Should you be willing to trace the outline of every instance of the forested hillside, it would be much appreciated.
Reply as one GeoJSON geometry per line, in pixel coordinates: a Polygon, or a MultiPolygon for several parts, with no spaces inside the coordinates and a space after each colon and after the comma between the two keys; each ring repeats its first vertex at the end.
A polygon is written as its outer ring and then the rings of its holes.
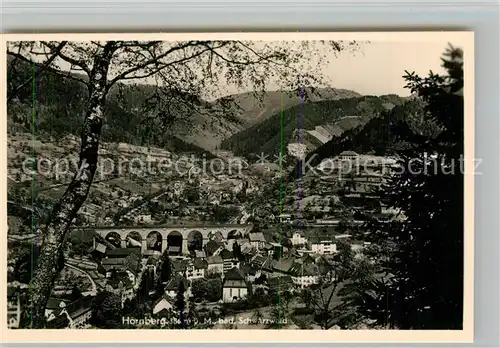
{"type": "Polygon", "coordinates": [[[372,118],[366,123],[345,131],[341,136],[335,136],[329,141],[308,154],[305,161],[312,166],[318,165],[324,158],[331,158],[346,150],[354,151],[358,153],[370,153],[375,155],[386,156],[393,154],[396,151],[403,149],[409,145],[406,129],[410,129],[417,134],[429,136],[435,136],[440,128],[428,119],[424,119],[423,110],[423,102],[419,99],[410,99],[390,110],[382,111],[379,115],[372,118]]]}
{"type": "MultiPolygon", "coordinates": [[[[111,89],[105,110],[105,123],[103,127],[103,142],[124,142],[136,145],[147,145],[158,146],[176,152],[205,152],[211,149],[215,138],[229,131],[233,132],[241,129],[241,123],[230,116],[212,110],[212,104],[202,100],[195,100],[197,107],[194,112],[185,105],[186,100],[193,97],[174,90],[161,89],[148,85],[132,85],[118,84],[111,89]]],[[[45,135],[57,138],[69,134],[79,135],[81,131],[88,94],[86,87],[71,77],[62,76],[59,72],[45,70],[43,74],[37,75],[38,67],[19,61],[9,65],[9,86],[20,86],[35,73],[37,78],[32,80],[14,93],[8,104],[8,126],[10,131],[34,132],[41,136],[45,135]]]]}
{"type": "Polygon", "coordinates": [[[298,141],[299,134],[298,130],[301,129],[304,142],[311,151],[323,144],[308,135],[307,130],[313,130],[318,126],[323,126],[331,136],[339,136],[348,129],[365,124],[373,117],[402,103],[404,99],[397,96],[390,95],[381,97],[367,96],[335,100],[329,100],[314,102],[307,102],[302,105],[294,106],[275,114],[262,122],[240,132],[223,141],[221,147],[232,151],[237,155],[246,156],[259,153],[274,154],[279,153],[282,143],[285,148],[288,143],[298,141]]]}

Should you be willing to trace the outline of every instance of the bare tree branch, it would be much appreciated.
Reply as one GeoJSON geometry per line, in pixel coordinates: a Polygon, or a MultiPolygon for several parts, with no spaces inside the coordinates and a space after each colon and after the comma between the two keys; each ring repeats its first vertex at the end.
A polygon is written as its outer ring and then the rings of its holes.
{"type": "MultiPolygon", "coordinates": [[[[19,92],[26,86],[31,83],[34,79],[38,78],[52,63],[56,59],[58,55],[68,42],[63,40],[55,49],[51,56],[40,66],[38,68],[34,74],[24,82],[19,85],[8,97],[8,101],[17,96],[19,92]]],[[[19,51],[16,56],[19,57],[19,51]]],[[[12,54],[10,51],[8,54],[12,54]]]]}
{"type": "MultiPolygon", "coordinates": [[[[72,65],[80,67],[83,71],[87,73],[87,75],[90,75],[90,69],[84,60],[78,60],[70,57],[65,54],[60,50],[57,54],[58,57],[72,65]]],[[[49,48],[52,52],[56,52],[56,47],[53,45],[47,42],[42,41],[41,43],[45,46],[49,48]]]]}
{"type": "MultiPolygon", "coordinates": [[[[139,77],[127,77],[133,73],[139,71],[151,65],[158,63],[160,60],[177,51],[183,50],[189,47],[194,47],[200,45],[200,43],[195,41],[191,41],[171,48],[165,52],[155,57],[155,58],[139,64],[121,73],[110,81],[109,86],[111,86],[115,83],[120,80],[129,79],[135,79],[139,77]]],[[[166,64],[163,64],[162,68],[155,71],[155,73],[159,71],[169,65],[178,64],[198,56],[201,54],[195,54],[195,55],[166,64]]],[[[138,78],[143,78],[154,74],[147,74],[147,76],[140,77],[138,78]]],[[[131,44],[127,47],[134,47],[131,44]]],[[[151,46],[154,47],[154,45],[151,46]]]]}

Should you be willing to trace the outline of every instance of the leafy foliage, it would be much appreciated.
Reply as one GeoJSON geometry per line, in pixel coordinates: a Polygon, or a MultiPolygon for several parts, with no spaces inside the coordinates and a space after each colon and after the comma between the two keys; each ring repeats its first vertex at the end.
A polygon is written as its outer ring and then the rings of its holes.
{"type": "Polygon", "coordinates": [[[185,292],[186,290],[185,285],[183,281],[180,281],[179,284],[177,291],[175,302],[175,306],[178,312],[179,316],[179,320],[181,327],[181,328],[185,328],[186,322],[186,303],[185,292]]]}
{"type": "Polygon", "coordinates": [[[207,301],[211,302],[215,302],[220,300],[222,296],[222,282],[219,276],[218,278],[193,280],[191,287],[191,291],[195,302],[207,301]]]}
{"type": "Polygon", "coordinates": [[[463,51],[450,47],[443,56],[443,66],[447,72],[446,76],[435,75],[431,72],[428,77],[423,78],[409,72],[405,77],[409,89],[425,102],[425,120],[438,126],[439,131],[434,134],[418,132],[401,122],[400,134],[407,139],[410,146],[397,152],[403,169],[380,192],[391,206],[401,209],[407,219],[390,225],[386,231],[375,233],[376,239],[390,241],[385,244],[389,256],[383,264],[386,271],[391,274],[389,282],[372,282],[372,296],[365,300],[361,307],[364,312],[376,322],[403,329],[461,329],[463,324],[463,242],[464,238],[463,177],[463,119],[464,115],[462,89],[463,85],[463,51]]]}
{"type": "Polygon", "coordinates": [[[121,300],[119,296],[115,294],[106,291],[98,293],[92,303],[92,315],[90,322],[98,328],[113,329],[119,328],[122,324],[122,315],[121,300]]]}
{"type": "MultiPolygon", "coordinates": [[[[14,268],[14,279],[22,283],[29,283],[34,275],[34,270],[36,269],[38,257],[38,249],[35,245],[31,244],[31,245],[22,249],[16,260],[14,268]]],[[[59,257],[59,262],[58,266],[60,272],[64,267],[65,258],[62,250],[59,257]]]]}

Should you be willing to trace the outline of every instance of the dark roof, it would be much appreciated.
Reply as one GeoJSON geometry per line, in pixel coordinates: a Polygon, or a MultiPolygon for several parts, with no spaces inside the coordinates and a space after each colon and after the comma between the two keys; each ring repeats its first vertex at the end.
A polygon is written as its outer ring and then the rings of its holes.
{"type": "Polygon", "coordinates": [[[294,263],[294,258],[283,258],[279,260],[273,265],[273,268],[278,271],[286,273],[290,271],[294,263]]]}
{"type": "Polygon", "coordinates": [[[228,271],[224,276],[223,287],[227,287],[246,288],[247,286],[247,282],[246,284],[245,278],[243,274],[238,268],[234,267],[228,271]]]}
{"type": "Polygon", "coordinates": [[[180,272],[185,271],[188,263],[188,261],[184,260],[172,260],[171,263],[172,271],[175,272],[180,272]]]}
{"type": "Polygon", "coordinates": [[[244,275],[256,275],[258,270],[253,266],[249,263],[242,263],[239,268],[244,275]]]}
{"type": "Polygon", "coordinates": [[[251,259],[251,263],[258,265],[260,267],[264,264],[268,257],[261,254],[257,254],[251,259]]]}
{"type": "Polygon", "coordinates": [[[67,304],[67,301],[64,299],[60,298],[50,297],[47,302],[46,309],[58,309],[60,308],[59,305],[61,302],[65,302],[63,303],[67,304]]]}
{"type": "Polygon", "coordinates": [[[47,329],[61,329],[69,327],[70,323],[69,318],[65,315],[64,314],[56,317],[52,320],[48,321],[46,324],[47,329]]]}
{"type": "Polygon", "coordinates": [[[232,259],[234,256],[232,252],[227,249],[225,249],[221,251],[220,256],[221,256],[223,260],[230,259],[232,259]]]}
{"type": "Polygon", "coordinates": [[[318,265],[319,274],[324,275],[331,271],[333,267],[333,266],[326,258],[322,257],[320,257],[316,262],[317,267],[318,265]]]}
{"type": "Polygon", "coordinates": [[[115,249],[109,250],[106,252],[106,256],[109,257],[124,257],[128,256],[132,254],[139,254],[140,256],[141,250],[140,248],[117,248],[115,249]]]}
{"type": "Polygon", "coordinates": [[[214,252],[220,248],[223,244],[214,240],[210,240],[205,246],[204,249],[209,255],[213,255],[214,252]]]}
{"type": "Polygon", "coordinates": [[[276,261],[270,256],[269,255],[262,265],[262,267],[263,269],[272,270],[276,261]]]}
{"type": "Polygon", "coordinates": [[[291,270],[291,273],[295,276],[310,276],[319,275],[319,270],[318,266],[313,263],[310,263],[306,264],[294,264],[291,270]]]}
{"type": "Polygon", "coordinates": [[[140,262],[139,257],[135,254],[131,254],[126,257],[102,259],[101,264],[105,270],[115,269],[120,270],[128,270],[135,274],[139,271],[140,262]]]}
{"type": "Polygon", "coordinates": [[[305,254],[302,258],[302,260],[303,264],[314,263],[315,261],[315,259],[309,254],[305,254]]]}
{"type": "Polygon", "coordinates": [[[91,296],[85,296],[78,300],[73,302],[66,306],[66,310],[70,317],[73,319],[77,318],[91,309],[92,303],[95,297],[91,296]]]}
{"type": "Polygon", "coordinates": [[[274,240],[273,235],[269,233],[265,233],[264,235],[263,233],[265,240],[265,241],[269,243],[274,242],[274,240]]]}
{"type": "Polygon", "coordinates": [[[233,267],[225,273],[224,277],[224,281],[229,280],[244,280],[245,278],[244,274],[241,271],[241,270],[236,267],[233,267]]]}
{"type": "Polygon", "coordinates": [[[203,259],[199,258],[195,258],[193,262],[193,266],[197,269],[206,269],[208,265],[207,261],[206,261],[203,259]]]}

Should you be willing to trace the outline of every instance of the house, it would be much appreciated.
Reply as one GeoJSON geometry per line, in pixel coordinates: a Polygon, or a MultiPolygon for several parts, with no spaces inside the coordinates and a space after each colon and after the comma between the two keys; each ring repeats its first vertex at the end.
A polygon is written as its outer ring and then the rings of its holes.
{"type": "Polygon", "coordinates": [[[107,278],[111,277],[114,271],[124,271],[128,276],[131,282],[135,284],[140,268],[140,258],[135,254],[130,254],[126,257],[106,258],[101,260],[101,265],[104,269],[106,273],[107,278]]]}
{"type": "Polygon", "coordinates": [[[233,267],[224,275],[223,286],[223,302],[228,303],[238,301],[243,299],[248,296],[248,285],[246,281],[243,273],[237,268],[233,267]]]}
{"type": "Polygon", "coordinates": [[[280,273],[283,274],[289,274],[294,264],[294,258],[283,258],[274,263],[274,264],[272,268],[274,272],[280,273]]]}
{"type": "Polygon", "coordinates": [[[45,317],[48,319],[52,313],[56,312],[61,309],[65,307],[69,302],[63,299],[59,298],[52,297],[48,299],[47,304],[45,308],[45,317]]]}
{"type": "Polygon", "coordinates": [[[266,240],[262,232],[257,232],[255,233],[250,233],[248,236],[250,243],[251,246],[256,249],[259,250],[264,247],[267,241],[266,240]]]}
{"type": "Polygon", "coordinates": [[[305,288],[310,286],[314,284],[319,284],[319,268],[313,263],[305,263],[307,264],[302,263],[300,264],[296,263],[290,272],[292,275],[292,280],[296,286],[301,288],[305,288]]]}
{"type": "Polygon", "coordinates": [[[323,239],[319,237],[311,237],[310,239],[310,243],[312,252],[322,255],[327,255],[336,253],[337,249],[336,247],[336,243],[334,241],[327,239],[323,239]]]}
{"type": "Polygon", "coordinates": [[[230,251],[226,249],[225,249],[220,252],[220,257],[222,258],[223,262],[223,271],[226,272],[231,269],[235,267],[239,267],[239,260],[234,256],[233,252],[230,251]]]}
{"type": "Polygon", "coordinates": [[[307,244],[308,240],[308,239],[304,237],[301,233],[297,232],[295,232],[292,236],[291,241],[292,245],[297,246],[297,245],[302,246],[307,244]]]}
{"type": "Polygon", "coordinates": [[[90,254],[100,257],[102,257],[106,252],[107,248],[105,244],[98,241],[97,241],[95,236],[94,235],[93,241],[93,245],[90,251],[90,254]]]}
{"type": "Polygon", "coordinates": [[[245,277],[245,280],[249,283],[253,283],[256,279],[260,277],[262,273],[258,268],[253,266],[249,263],[243,263],[242,265],[241,263],[239,268],[245,277]]]}
{"type": "Polygon", "coordinates": [[[71,324],[71,323],[67,315],[59,315],[59,316],[51,318],[50,321],[46,321],[46,328],[49,329],[69,329],[71,324]]]}
{"type": "Polygon", "coordinates": [[[157,268],[158,262],[159,264],[160,256],[158,255],[151,255],[147,260],[146,264],[146,268],[151,271],[154,273],[152,274],[156,274],[157,268]]]}
{"type": "Polygon", "coordinates": [[[253,246],[247,241],[245,244],[244,242],[242,246],[241,244],[241,253],[244,255],[253,255],[255,250],[253,246]]]}
{"type": "Polygon", "coordinates": [[[224,263],[222,258],[219,254],[215,256],[211,256],[206,258],[207,264],[207,269],[206,273],[209,274],[220,274],[222,275],[224,271],[224,263]]]}
{"type": "Polygon", "coordinates": [[[184,294],[186,299],[190,297],[190,293],[189,284],[188,280],[185,277],[177,275],[168,282],[167,283],[165,287],[165,294],[170,297],[175,298],[175,295],[176,297],[181,281],[183,284],[185,289],[185,293],[184,294]]]}
{"type": "Polygon", "coordinates": [[[287,213],[283,213],[278,216],[280,222],[281,221],[290,222],[292,217],[292,215],[287,213]]]}
{"type": "Polygon", "coordinates": [[[7,324],[9,329],[14,328],[19,328],[20,321],[21,317],[21,309],[20,296],[19,289],[8,285],[7,294],[7,324]]]}
{"type": "Polygon", "coordinates": [[[175,300],[167,295],[164,295],[158,299],[153,305],[153,315],[161,315],[174,309],[174,304],[175,300]]]}
{"type": "Polygon", "coordinates": [[[147,214],[149,215],[139,215],[134,218],[134,222],[137,224],[148,224],[152,223],[152,219],[151,214],[147,214]]]}
{"type": "Polygon", "coordinates": [[[48,328],[58,328],[81,329],[85,329],[90,328],[90,321],[92,314],[91,308],[94,297],[92,296],[86,296],[71,303],[51,313],[47,319],[48,328]]]}
{"type": "Polygon", "coordinates": [[[285,291],[293,292],[294,290],[293,286],[294,284],[292,277],[289,275],[280,275],[280,276],[268,278],[267,282],[268,284],[269,289],[277,292],[278,293],[282,293],[285,291]]]}
{"type": "Polygon", "coordinates": [[[126,272],[120,271],[114,273],[112,278],[108,279],[105,287],[107,291],[115,294],[121,297],[121,303],[123,309],[124,304],[127,299],[133,299],[134,295],[134,284],[129,278],[126,272]]]}
{"type": "Polygon", "coordinates": [[[186,270],[186,276],[187,280],[190,280],[204,278],[208,265],[207,261],[199,258],[195,258],[192,263],[188,264],[186,270]]]}
{"type": "Polygon", "coordinates": [[[262,252],[259,254],[257,254],[252,257],[249,262],[252,266],[263,271],[270,272],[274,271],[273,270],[273,266],[276,261],[272,258],[272,256],[262,252]]]}
{"type": "Polygon", "coordinates": [[[214,240],[210,240],[204,247],[205,252],[207,256],[212,256],[217,254],[221,252],[224,248],[224,243],[214,240]]]}
{"type": "Polygon", "coordinates": [[[339,159],[342,160],[355,160],[358,158],[358,154],[356,152],[352,151],[344,151],[339,154],[339,159]]]}
{"type": "Polygon", "coordinates": [[[182,260],[172,259],[170,263],[171,265],[172,276],[178,275],[180,276],[184,276],[186,272],[188,265],[189,261],[187,260],[182,260]]]}
{"type": "Polygon", "coordinates": [[[86,329],[91,326],[89,322],[91,318],[92,314],[91,308],[94,297],[92,296],[87,296],[80,299],[69,304],[69,305],[62,309],[60,315],[67,315],[68,319],[70,322],[70,329],[86,329]]]}

